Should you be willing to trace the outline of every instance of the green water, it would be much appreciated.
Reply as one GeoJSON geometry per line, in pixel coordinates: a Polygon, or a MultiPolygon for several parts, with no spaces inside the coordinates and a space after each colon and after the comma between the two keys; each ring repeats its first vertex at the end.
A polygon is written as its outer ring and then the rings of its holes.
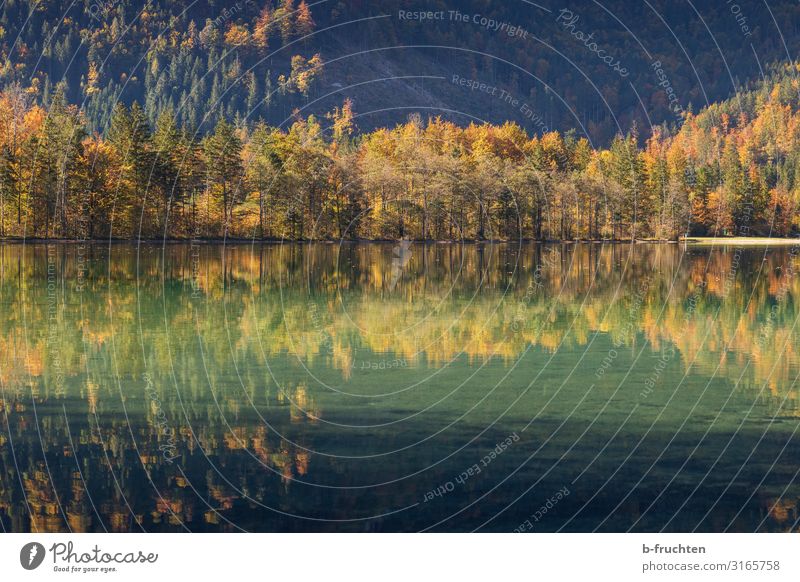
{"type": "Polygon", "coordinates": [[[0,523],[5,531],[661,531],[797,531],[800,460],[797,321],[800,284],[797,247],[684,247],[676,245],[403,245],[0,245],[0,523]]]}

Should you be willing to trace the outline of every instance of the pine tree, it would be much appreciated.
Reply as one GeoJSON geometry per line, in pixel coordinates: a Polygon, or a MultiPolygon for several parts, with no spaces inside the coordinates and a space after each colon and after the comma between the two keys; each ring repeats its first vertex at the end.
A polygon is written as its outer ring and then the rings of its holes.
{"type": "Polygon", "coordinates": [[[4,144],[0,153],[0,237],[5,237],[7,233],[6,228],[6,217],[14,200],[19,196],[19,177],[18,162],[10,146],[4,144]]]}
{"type": "Polygon", "coordinates": [[[243,169],[241,156],[242,144],[233,126],[222,117],[217,124],[214,133],[205,139],[205,160],[208,176],[209,185],[221,202],[223,219],[223,226],[225,233],[230,228],[234,207],[239,202],[242,188],[241,184],[243,169]]]}
{"type": "Polygon", "coordinates": [[[298,6],[297,10],[295,26],[296,34],[301,37],[306,37],[312,34],[316,25],[312,17],[311,11],[305,0],[302,0],[298,6]]]}
{"type": "Polygon", "coordinates": [[[146,199],[152,171],[152,144],[149,126],[143,110],[135,101],[129,111],[121,102],[114,109],[108,134],[108,138],[120,167],[117,179],[118,199],[115,214],[119,219],[113,226],[118,236],[133,236],[142,225],[142,201],[146,199]]]}
{"type": "Polygon", "coordinates": [[[153,184],[161,196],[165,235],[167,230],[171,206],[176,203],[180,204],[183,200],[183,190],[179,172],[181,149],[181,135],[171,109],[167,109],[159,115],[153,137],[154,162],[153,173],[153,184]]]}
{"type": "Polygon", "coordinates": [[[280,164],[276,162],[273,150],[271,130],[261,121],[253,131],[248,143],[249,162],[246,169],[248,188],[257,192],[259,212],[258,231],[261,238],[271,235],[267,222],[266,209],[271,190],[278,188],[277,182],[280,172],[280,164]]]}
{"type": "Polygon", "coordinates": [[[295,25],[296,13],[294,5],[294,0],[281,0],[280,5],[275,14],[275,19],[277,22],[280,30],[281,38],[284,44],[288,43],[291,39],[295,32],[295,25]]]}
{"type": "Polygon", "coordinates": [[[274,19],[272,9],[268,2],[262,9],[256,21],[252,35],[254,44],[262,54],[266,54],[269,44],[269,39],[273,32],[274,26],[274,19]]]}
{"type": "Polygon", "coordinates": [[[82,140],[85,135],[84,122],[76,107],[68,105],[65,98],[65,87],[59,84],[53,97],[53,101],[44,123],[38,152],[44,162],[44,177],[49,186],[44,193],[42,210],[45,222],[45,236],[52,234],[64,237],[71,236],[71,199],[80,179],[80,162],[82,155],[82,140]]]}
{"type": "Polygon", "coordinates": [[[247,85],[248,89],[246,105],[247,115],[252,118],[256,116],[259,103],[258,98],[259,93],[257,79],[254,72],[251,71],[247,76],[247,85]]]}

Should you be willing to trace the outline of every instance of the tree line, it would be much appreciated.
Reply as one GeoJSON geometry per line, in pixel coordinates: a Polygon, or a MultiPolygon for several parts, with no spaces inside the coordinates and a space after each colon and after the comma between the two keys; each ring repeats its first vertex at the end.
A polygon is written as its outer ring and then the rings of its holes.
{"type": "Polygon", "coordinates": [[[172,110],[162,110],[152,128],[144,107],[117,103],[105,134],[87,131],[84,114],[56,88],[47,109],[37,103],[34,92],[15,84],[0,92],[0,237],[92,239],[117,238],[243,238],[309,240],[342,239],[507,240],[520,239],[675,239],[682,235],[789,235],[798,229],[800,130],[796,68],[788,65],[783,72],[749,92],[686,117],[677,133],[656,125],[645,139],[634,127],[628,134],[615,137],[607,148],[596,148],[573,132],[530,135],[516,123],[460,126],[444,119],[415,116],[396,126],[359,134],[350,100],[323,117],[296,117],[286,128],[232,122],[222,115],[207,135],[178,124],[172,110]]]}

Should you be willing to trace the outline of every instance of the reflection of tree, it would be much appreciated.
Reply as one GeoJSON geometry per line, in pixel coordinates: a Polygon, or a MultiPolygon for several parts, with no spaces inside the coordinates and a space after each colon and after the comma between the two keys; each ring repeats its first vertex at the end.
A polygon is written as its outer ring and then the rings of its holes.
{"type": "Polygon", "coordinates": [[[104,271],[105,260],[90,264],[89,283],[81,294],[70,287],[76,271],[75,253],[62,249],[60,262],[64,284],[57,320],[47,320],[40,247],[3,247],[2,293],[8,307],[0,344],[7,361],[0,371],[6,390],[27,392],[31,384],[45,396],[55,382],[46,344],[48,324],[57,326],[65,383],[102,407],[102,388],[91,378],[81,381],[88,360],[109,362],[113,353],[136,354],[140,339],[132,330],[141,327],[148,350],[146,363],[140,357],[116,358],[114,366],[119,376],[134,378],[146,370],[169,370],[171,361],[185,363],[176,372],[181,384],[202,391],[217,383],[231,356],[238,362],[260,361],[264,355],[291,354],[310,364],[316,360],[344,371],[353,364],[359,351],[401,356],[412,362],[442,363],[463,352],[473,359],[497,356],[513,360],[531,344],[551,351],[559,346],[585,345],[594,333],[608,333],[617,345],[632,345],[641,334],[655,352],[672,343],[684,361],[705,367],[737,368],[750,359],[754,382],[769,379],[776,391],[796,368],[797,356],[791,337],[800,280],[787,274],[790,250],[771,250],[761,271],[755,252],[685,253],[674,247],[655,246],[555,247],[544,257],[540,248],[487,247],[480,252],[455,246],[418,248],[392,294],[392,246],[228,248],[206,250],[197,277],[203,296],[191,298],[186,247],[168,248],[163,263],[155,250],[148,250],[138,266],[132,251],[115,249],[109,277],[104,271]],[[209,359],[208,380],[200,376],[203,354],[209,359]],[[40,333],[24,333],[23,311],[30,326],[40,333]],[[646,283],[641,305],[631,305],[646,283]],[[694,295],[699,300],[690,308],[687,300],[694,295]]]}
{"type": "MultiPolygon", "coordinates": [[[[672,348],[684,367],[736,381],[749,361],[743,385],[757,392],[766,381],[765,397],[796,416],[798,399],[791,380],[800,372],[794,331],[800,282],[792,275],[790,250],[770,250],[763,265],[759,251],[686,252],[675,246],[610,246],[504,247],[417,246],[392,291],[392,245],[204,248],[198,274],[190,273],[189,247],[143,248],[138,263],[135,250],[124,247],[92,250],[83,292],[76,291],[77,253],[74,247],[58,248],[59,307],[56,319],[49,319],[44,247],[0,246],[0,297],[5,307],[0,330],[0,418],[8,418],[9,433],[0,429],[0,519],[13,530],[74,531],[176,528],[186,521],[194,528],[232,528],[226,519],[253,506],[246,496],[280,508],[296,484],[319,461],[304,450],[306,433],[326,418],[317,387],[303,368],[338,370],[347,382],[355,361],[405,357],[410,368],[440,365],[463,353],[473,363],[494,357],[509,364],[531,346],[547,351],[584,346],[598,333],[621,346],[645,346],[653,353],[672,348]],[[56,395],[48,326],[57,326],[58,352],[65,393],[56,395]],[[165,431],[158,424],[161,417],[176,434],[178,457],[173,465],[164,460],[165,431]],[[291,443],[256,416],[250,403],[298,437],[291,443]],[[265,360],[284,369],[279,386],[262,364],[265,360]],[[152,375],[157,402],[147,396],[144,374],[152,375]],[[192,297],[192,279],[200,281],[201,297],[192,297]],[[19,470],[10,454],[12,440],[19,470]],[[40,445],[33,405],[43,440],[40,445]]],[[[798,510],[794,500],[762,501],[776,524],[789,528],[798,510]]]]}

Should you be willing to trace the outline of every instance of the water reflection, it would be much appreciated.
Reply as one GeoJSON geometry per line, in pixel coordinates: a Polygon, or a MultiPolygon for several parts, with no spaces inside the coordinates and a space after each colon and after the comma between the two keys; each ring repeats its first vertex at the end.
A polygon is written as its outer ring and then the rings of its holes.
{"type": "Polygon", "coordinates": [[[798,488],[797,298],[800,293],[795,248],[684,248],[674,245],[346,245],[258,246],[0,245],[0,388],[0,523],[7,531],[300,530],[514,530],[528,519],[534,530],[797,530],[798,488]],[[532,523],[541,505],[566,487],[571,493],[532,523]]]}

